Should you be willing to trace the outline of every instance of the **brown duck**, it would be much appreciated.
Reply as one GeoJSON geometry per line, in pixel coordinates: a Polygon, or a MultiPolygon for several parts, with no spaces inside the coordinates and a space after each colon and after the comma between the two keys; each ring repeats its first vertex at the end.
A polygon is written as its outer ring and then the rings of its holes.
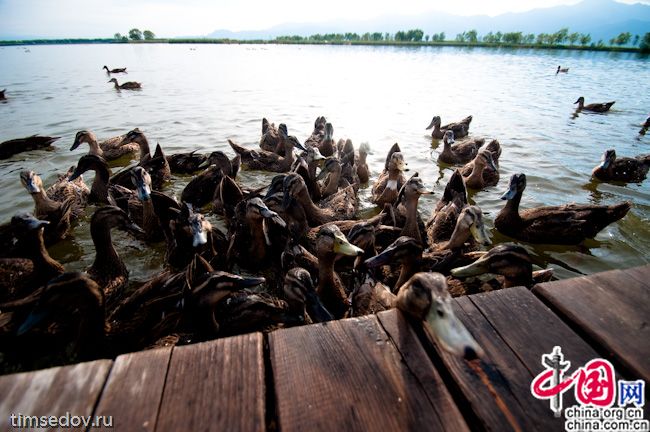
{"type": "Polygon", "coordinates": [[[128,143],[124,141],[125,135],[117,136],[100,141],[98,141],[96,135],[92,132],[88,130],[84,130],[77,132],[74,142],[70,149],[72,151],[79,147],[82,143],[86,143],[90,146],[89,154],[100,156],[109,161],[117,159],[136,152],[137,152],[140,146],[136,143],[128,143]]]}
{"type": "Polygon", "coordinates": [[[135,90],[140,89],[142,88],[142,84],[138,82],[131,81],[122,83],[123,84],[119,84],[116,78],[113,78],[107,82],[112,83],[114,83],[114,86],[116,90],[135,90]]]}
{"type": "Polygon", "coordinates": [[[483,144],[478,141],[473,140],[461,142],[452,146],[455,141],[455,134],[450,130],[445,132],[443,140],[444,145],[443,150],[438,157],[438,162],[441,162],[452,165],[459,164],[464,164],[475,158],[478,153],[478,148],[483,144]]]}
{"type": "Polygon", "coordinates": [[[53,137],[32,135],[32,136],[24,138],[14,139],[0,143],[0,160],[9,158],[14,155],[19,153],[38,149],[42,149],[51,146],[51,144],[61,137],[53,137]]]}
{"type": "Polygon", "coordinates": [[[585,105],[584,103],[585,101],[584,97],[580,96],[573,104],[578,104],[576,111],[578,112],[583,110],[587,111],[596,112],[600,113],[609,111],[611,107],[615,104],[615,101],[608,102],[604,103],[593,103],[585,105]]]}
{"type": "Polygon", "coordinates": [[[447,131],[452,131],[455,137],[459,138],[467,136],[470,124],[472,120],[472,116],[471,115],[458,122],[448,124],[441,127],[441,118],[435,115],[426,130],[433,128],[432,137],[438,139],[443,138],[447,131]]]}
{"type": "Polygon", "coordinates": [[[526,176],[522,174],[513,174],[510,180],[509,189],[501,198],[508,201],[495,220],[495,226],[500,232],[514,238],[531,243],[560,244],[575,245],[588,238],[593,238],[600,231],[608,225],[624,217],[631,208],[631,202],[623,202],[615,205],[607,206],[570,204],[559,206],[540,207],[519,211],[519,206],[523,192],[526,186],[526,176]]]}
{"type": "Polygon", "coordinates": [[[617,159],[616,153],[614,149],[609,149],[603,154],[602,163],[593,169],[592,176],[602,181],[640,182],[644,180],[650,168],[650,155],[644,155],[631,158],[626,157],[617,159]]]}

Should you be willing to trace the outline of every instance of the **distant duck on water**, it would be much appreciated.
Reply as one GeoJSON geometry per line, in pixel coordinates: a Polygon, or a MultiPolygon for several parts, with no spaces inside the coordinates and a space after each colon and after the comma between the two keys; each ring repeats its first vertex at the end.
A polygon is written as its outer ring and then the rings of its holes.
{"type": "Polygon", "coordinates": [[[142,88],[142,84],[138,82],[129,81],[122,84],[119,84],[116,78],[113,78],[107,82],[111,83],[110,82],[114,83],[115,88],[118,90],[126,89],[129,90],[141,89],[142,88]]]}
{"type": "Polygon", "coordinates": [[[126,73],[127,73],[126,69],[128,68],[124,67],[126,68],[117,68],[109,69],[105,64],[102,69],[105,69],[107,72],[107,74],[126,73]]]}
{"type": "Polygon", "coordinates": [[[583,110],[587,111],[596,112],[600,113],[609,111],[611,107],[615,104],[615,101],[608,102],[604,103],[595,103],[584,105],[585,98],[581,96],[573,104],[578,104],[578,108],[575,110],[579,112],[583,110]]]}
{"type": "Polygon", "coordinates": [[[561,66],[558,66],[556,72],[556,74],[563,73],[568,73],[569,69],[570,68],[561,68],[561,66]]]}

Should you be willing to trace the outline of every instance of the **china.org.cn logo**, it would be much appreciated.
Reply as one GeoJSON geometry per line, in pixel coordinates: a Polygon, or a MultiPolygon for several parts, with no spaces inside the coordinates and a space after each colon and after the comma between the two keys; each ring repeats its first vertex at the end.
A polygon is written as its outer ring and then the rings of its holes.
{"type": "Polygon", "coordinates": [[[568,372],[572,363],[565,360],[560,347],[556,345],[551,353],[541,355],[541,363],[545,370],[538,374],[531,383],[531,392],[537,399],[549,401],[551,411],[557,417],[561,417],[564,410],[565,424],[565,431],[598,431],[605,430],[628,431],[650,431],[650,422],[644,419],[643,412],[645,401],[645,384],[643,380],[628,381],[620,379],[616,381],[614,368],[608,360],[599,358],[591,360],[571,373],[568,372]],[[571,389],[574,390],[575,398],[578,403],[563,410],[563,394],[571,389]]]}

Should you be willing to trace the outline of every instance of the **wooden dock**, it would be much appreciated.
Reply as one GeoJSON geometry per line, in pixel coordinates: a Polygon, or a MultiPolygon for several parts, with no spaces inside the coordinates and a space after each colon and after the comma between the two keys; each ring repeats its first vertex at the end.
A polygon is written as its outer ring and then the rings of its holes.
{"type": "MultiPolygon", "coordinates": [[[[530,393],[531,380],[543,370],[540,357],[559,345],[574,369],[597,357],[609,358],[621,378],[650,380],[650,265],[632,269],[611,271],[589,276],[540,284],[531,290],[519,287],[454,299],[455,312],[486,351],[482,360],[466,361],[441,352],[420,323],[412,322],[396,309],[370,316],[275,331],[267,335],[255,333],[191,345],[125,354],[113,360],[102,360],[32,372],[0,376],[0,406],[1,430],[11,430],[10,414],[59,416],[70,415],[112,416],[114,431],[348,431],[446,430],[537,431],[564,430],[564,419],[554,417],[548,402],[535,399],[530,393]]],[[[565,407],[574,404],[568,391],[563,402],[565,407]]]]}

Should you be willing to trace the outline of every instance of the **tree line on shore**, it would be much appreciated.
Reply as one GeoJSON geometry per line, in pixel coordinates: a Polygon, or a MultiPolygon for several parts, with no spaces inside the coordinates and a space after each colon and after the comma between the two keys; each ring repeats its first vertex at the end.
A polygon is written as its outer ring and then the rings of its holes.
{"type": "Polygon", "coordinates": [[[128,42],[128,40],[138,41],[139,40],[155,40],[155,35],[152,31],[148,30],[141,31],[137,28],[134,28],[128,31],[128,36],[117,33],[114,34],[114,39],[120,41],[124,42],[128,42]]]}
{"type": "Polygon", "coordinates": [[[413,29],[406,31],[399,31],[393,34],[378,32],[360,34],[351,32],[342,33],[317,34],[306,37],[296,35],[292,36],[280,36],[275,39],[280,42],[415,42],[446,42],[450,41],[469,44],[537,45],[542,46],[577,46],[588,47],[624,46],[631,45],[645,51],[650,50],[650,33],[646,33],[643,37],[639,35],[633,35],[629,32],[623,32],[608,41],[609,45],[603,40],[593,41],[590,34],[574,32],[570,32],[568,28],[563,28],[554,33],[538,33],[540,34],[517,32],[489,32],[481,37],[476,30],[470,30],[457,34],[454,39],[449,40],[444,32],[430,34],[426,34],[420,29],[413,29]]]}

